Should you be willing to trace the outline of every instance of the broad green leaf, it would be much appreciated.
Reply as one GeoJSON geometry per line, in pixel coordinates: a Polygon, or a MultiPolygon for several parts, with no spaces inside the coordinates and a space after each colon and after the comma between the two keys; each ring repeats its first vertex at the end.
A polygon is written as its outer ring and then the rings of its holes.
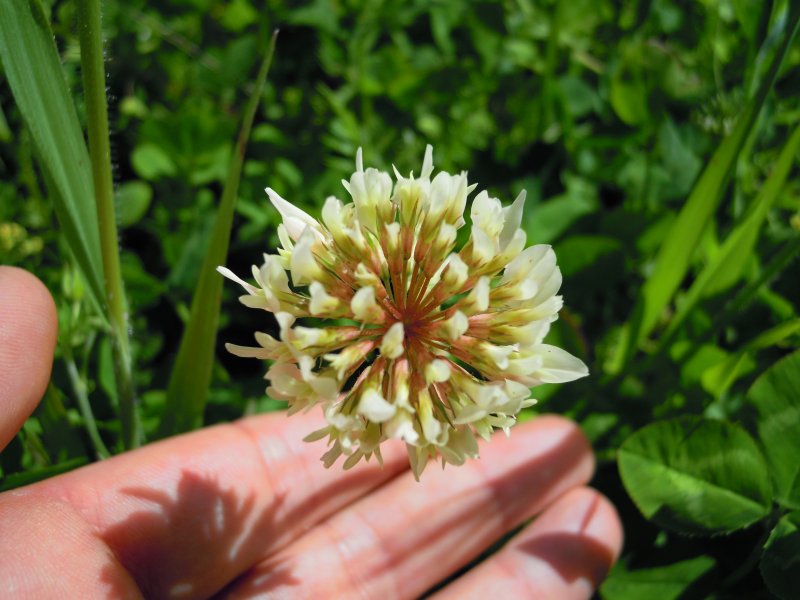
{"type": "Polygon", "coordinates": [[[662,526],[682,533],[709,534],[729,532],[749,525],[769,514],[772,498],[765,460],[753,438],[741,427],[727,422],[691,417],[657,422],[638,431],[624,442],[618,452],[619,469],[625,488],[644,516],[662,526]]]}
{"type": "MultiPolygon", "coordinates": [[[[89,296],[98,309],[105,305],[101,253],[97,216],[94,203],[94,190],[88,152],[70,93],[67,87],[52,32],[39,0],[3,0],[0,4],[0,59],[19,110],[31,134],[41,167],[44,172],[63,234],[88,285],[89,296]]],[[[98,310],[99,315],[104,316],[104,311],[98,310]]]]}
{"type": "Polygon", "coordinates": [[[796,511],[781,518],[771,533],[765,545],[760,564],[761,573],[770,590],[780,598],[784,600],[791,600],[797,598],[797,592],[800,587],[800,511],[796,511]]]}
{"type": "Polygon", "coordinates": [[[648,119],[650,114],[647,102],[648,94],[647,88],[639,72],[632,70],[628,67],[624,66],[619,68],[611,80],[610,93],[610,101],[612,106],[620,119],[625,123],[632,126],[642,125],[648,119]]]}
{"type": "Polygon", "coordinates": [[[201,268],[199,279],[194,293],[189,320],[184,331],[175,364],[172,371],[168,387],[165,409],[159,428],[159,435],[165,436],[197,427],[201,422],[208,395],[211,379],[222,295],[223,278],[216,273],[216,267],[225,263],[238,190],[244,161],[245,149],[260,100],[274,52],[277,34],[277,30],[273,35],[268,52],[258,74],[254,91],[247,104],[235,151],[231,161],[220,204],[215,220],[211,240],[201,268]]]}
{"type": "Polygon", "coordinates": [[[753,371],[756,365],[749,352],[740,352],[726,357],[724,360],[706,369],[701,376],[701,385],[706,391],[716,398],[720,398],[739,378],[753,371]]]}
{"type": "Polygon", "coordinates": [[[773,479],[776,499],[781,503],[792,508],[800,508],[800,351],[795,351],[772,366],[755,382],[748,392],[747,401],[757,410],[756,427],[764,448],[767,462],[773,479]]]}
{"type": "Polygon", "coordinates": [[[117,188],[116,193],[116,199],[118,220],[120,228],[125,228],[134,225],[140,221],[146,213],[152,199],[153,193],[152,188],[146,181],[135,180],[124,183],[117,188]]]}
{"type": "Polygon", "coordinates": [[[664,338],[669,338],[672,334],[683,322],[688,314],[702,297],[718,293],[727,289],[739,280],[748,260],[751,256],[759,233],[769,211],[774,205],[785,182],[800,146],[800,127],[798,127],[783,148],[772,172],[757,196],[751,209],[740,224],[728,236],[720,249],[703,269],[689,290],[664,334],[664,338]]]}
{"type": "Polygon", "coordinates": [[[151,181],[166,177],[177,175],[177,167],[174,162],[166,152],[160,147],[154,144],[148,143],[137,146],[133,151],[131,157],[132,166],[138,175],[143,178],[151,181]]]}
{"type": "Polygon", "coordinates": [[[728,182],[741,150],[753,132],[757,122],[757,117],[777,76],[784,57],[791,46],[800,24],[800,7],[792,7],[789,17],[790,21],[787,33],[756,93],[745,106],[730,134],[722,141],[696,183],[685,204],[680,211],[656,257],[655,268],[643,286],[622,344],[618,347],[623,359],[613,362],[620,368],[628,361],[640,343],[650,334],[687,273],[692,255],[726,190],[728,182]]]}
{"type": "Polygon", "coordinates": [[[645,598],[656,598],[660,600],[674,600],[685,597],[694,584],[714,568],[715,562],[712,557],[705,555],[667,565],[633,570],[628,570],[620,565],[614,568],[600,589],[600,595],[605,600],[639,600],[645,598]]]}

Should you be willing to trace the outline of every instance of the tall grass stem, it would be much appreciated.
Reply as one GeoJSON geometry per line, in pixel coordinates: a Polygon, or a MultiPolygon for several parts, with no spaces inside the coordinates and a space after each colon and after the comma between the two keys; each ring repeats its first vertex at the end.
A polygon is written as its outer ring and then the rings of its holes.
{"type": "Polygon", "coordinates": [[[77,0],[82,73],[86,106],[89,149],[100,238],[101,252],[104,276],[106,309],[111,324],[113,357],[119,404],[123,444],[126,449],[138,446],[141,440],[131,369],[131,359],[127,320],[126,302],[121,273],[110,154],[110,148],[100,4],[100,0],[77,0]]]}

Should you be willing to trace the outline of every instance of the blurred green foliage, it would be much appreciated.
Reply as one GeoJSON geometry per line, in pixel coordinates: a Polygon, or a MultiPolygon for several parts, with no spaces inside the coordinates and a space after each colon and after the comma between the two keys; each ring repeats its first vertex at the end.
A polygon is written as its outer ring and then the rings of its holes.
{"type": "MultiPolygon", "coordinates": [[[[617,502],[627,529],[626,554],[601,592],[605,598],[676,597],[767,597],[763,581],[750,557],[767,542],[764,574],[773,573],[773,591],[793,589],[780,548],[796,548],[796,498],[783,480],[775,508],[764,474],[757,475],[758,514],[721,530],[736,529],[767,513],[765,519],[723,538],[682,537],[669,524],[695,519],[678,512],[656,514],[658,490],[644,490],[654,521],[646,521],[623,489],[615,460],[617,449],[636,431],[649,424],[679,438],[689,422],[748,448],[764,443],[727,421],[746,424],[753,435],[769,425],[751,416],[772,401],[800,416],[795,389],[757,404],[746,393],[759,374],[798,346],[800,179],[793,163],[741,265],[741,276],[719,277],[666,341],[660,339],[705,265],[718,261],[728,235],[752,215],[751,209],[800,117],[800,46],[795,40],[739,157],[719,208],[691,254],[687,279],[630,362],[618,364],[619,346],[642,286],[654,270],[654,260],[701,171],[757,89],[791,27],[789,0],[632,0],[381,1],[365,0],[177,0],[167,3],[109,0],[104,3],[110,114],[123,274],[129,300],[136,382],[145,434],[155,435],[172,366],[211,233],[242,112],[273,29],[281,28],[277,53],[247,150],[227,265],[241,273],[276,245],[277,216],[262,190],[267,184],[314,215],[352,170],[355,150],[362,145],[368,165],[405,171],[418,166],[425,143],[433,143],[437,168],[469,171],[471,180],[509,202],[522,187],[529,191],[524,223],[531,243],[553,243],[563,272],[566,307],[551,336],[590,365],[593,376],[564,388],[538,387],[541,408],[578,419],[599,453],[595,485],[617,502]]],[[[0,260],[34,271],[56,296],[61,329],[52,385],[36,414],[0,458],[4,489],[86,463],[95,453],[76,402],[76,384],[86,385],[101,437],[113,451],[121,447],[111,351],[58,226],[30,139],[7,85],[0,78],[0,260]]],[[[206,424],[282,406],[264,395],[263,365],[226,356],[221,342],[247,343],[254,326],[229,290],[223,302],[219,344],[205,420],[206,424]]],[[[73,2],[45,1],[70,89],[79,90],[79,54],[73,2]]],[[[643,429],[624,446],[647,457],[665,439],[647,439],[643,429]]],[[[800,460],[790,434],[785,448],[766,452],[767,462],[800,460]]],[[[669,456],[664,465],[692,467],[692,456],[669,456]]],[[[713,461],[714,445],[707,437],[696,444],[713,461]]],[[[758,454],[748,464],[767,464],[758,454]]]]}

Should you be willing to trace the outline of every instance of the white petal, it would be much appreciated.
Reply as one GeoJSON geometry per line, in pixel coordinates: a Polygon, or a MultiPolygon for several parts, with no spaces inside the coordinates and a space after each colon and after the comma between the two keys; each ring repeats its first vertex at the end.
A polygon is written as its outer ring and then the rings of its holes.
{"type": "Polygon", "coordinates": [[[396,322],[390,327],[384,335],[381,343],[380,350],[381,354],[390,359],[394,359],[398,358],[403,354],[404,348],[404,328],[402,322],[396,322]]]}
{"type": "Polygon", "coordinates": [[[246,282],[233,273],[230,269],[222,266],[218,266],[216,270],[225,277],[239,284],[247,291],[251,294],[254,295],[259,293],[258,288],[246,282]]]}
{"type": "Polygon", "coordinates": [[[442,425],[437,418],[434,418],[432,402],[428,388],[424,388],[418,392],[418,415],[422,427],[423,437],[430,443],[439,445],[442,441],[440,437],[442,433],[442,425]]]}
{"type": "Polygon", "coordinates": [[[508,282],[517,283],[528,277],[529,274],[544,257],[551,248],[549,245],[540,244],[529,247],[525,249],[519,254],[506,266],[501,282],[508,282]]]}
{"type": "Polygon", "coordinates": [[[487,310],[489,305],[490,287],[490,279],[486,276],[482,276],[478,280],[473,288],[465,299],[465,305],[462,307],[466,313],[474,314],[476,312],[483,312],[487,310]]]}
{"type": "Polygon", "coordinates": [[[426,147],[423,162],[422,169],[420,175],[421,179],[425,179],[429,178],[433,170],[432,147],[429,143],[426,147]]]}
{"type": "Polygon", "coordinates": [[[356,168],[357,172],[362,172],[364,171],[363,164],[363,156],[362,147],[357,148],[356,159],[356,168]]]}
{"type": "Polygon", "coordinates": [[[545,383],[562,383],[572,381],[587,376],[589,372],[587,367],[581,360],[558,347],[545,344],[542,344],[537,347],[538,354],[542,357],[542,365],[539,369],[536,374],[541,381],[545,383]]]}
{"type": "Polygon", "coordinates": [[[428,384],[436,382],[445,382],[450,378],[451,370],[449,361],[439,359],[435,359],[425,367],[425,379],[428,384]]]}
{"type": "Polygon", "coordinates": [[[503,227],[504,219],[504,213],[502,205],[498,199],[490,197],[485,190],[479,193],[473,201],[471,209],[471,218],[474,226],[481,228],[490,238],[496,238],[500,233],[503,227]]]}
{"type": "Polygon", "coordinates": [[[442,323],[444,329],[446,334],[450,340],[454,341],[460,338],[463,334],[467,332],[469,325],[468,319],[464,313],[458,310],[453,313],[453,315],[442,323]]]}
{"type": "Polygon", "coordinates": [[[317,262],[313,252],[313,245],[317,241],[310,227],[306,227],[303,233],[297,241],[297,243],[292,253],[290,262],[291,268],[292,281],[294,285],[303,285],[310,284],[311,281],[321,279],[323,275],[323,271],[317,262]]]}
{"type": "Polygon", "coordinates": [[[507,369],[509,362],[509,357],[515,350],[514,346],[507,345],[505,346],[500,346],[486,342],[480,344],[481,350],[488,355],[492,362],[500,369],[507,369]]]}
{"type": "Polygon", "coordinates": [[[267,187],[265,190],[273,205],[279,212],[283,218],[283,222],[289,235],[293,240],[297,240],[302,234],[307,225],[314,231],[316,236],[321,238],[320,227],[319,223],[312,217],[283,198],[271,188],[267,187]]]}
{"type": "Polygon", "coordinates": [[[371,421],[377,423],[381,423],[390,419],[396,413],[396,407],[385,400],[377,390],[370,388],[365,391],[361,396],[358,407],[358,412],[366,417],[371,421]]]}
{"type": "Polygon", "coordinates": [[[413,444],[417,443],[419,436],[414,427],[413,421],[410,415],[405,411],[398,411],[386,424],[384,427],[386,435],[390,438],[396,439],[400,439],[409,444],[413,444]]]}
{"type": "Polygon", "coordinates": [[[360,289],[355,293],[351,301],[351,309],[356,319],[366,322],[381,322],[383,315],[383,311],[377,303],[375,299],[375,292],[373,286],[368,286],[360,289]]]}
{"type": "Polygon", "coordinates": [[[496,255],[499,250],[497,240],[479,226],[473,226],[471,231],[473,247],[472,250],[472,261],[478,265],[483,265],[489,262],[496,255]]]}
{"type": "Polygon", "coordinates": [[[331,312],[339,306],[340,302],[337,298],[327,293],[324,287],[320,282],[312,281],[309,287],[310,296],[309,311],[311,314],[316,316],[331,312]]]}
{"type": "Polygon", "coordinates": [[[461,258],[458,254],[453,253],[448,256],[447,265],[442,277],[444,284],[451,290],[459,289],[468,278],[469,268],[465,262],[461,258]]]}
{"type": "Polygon", "coordinates": [[[265,348],[261,347],[250,347],[237,345],[226,342],[225,347],[230,353],[240,357],[267,359],[272,358],[272,352],[265,348]]]}
{"type": "Polygon", "coordinates": [[[282,341],[288,341],[289,337],[286,336],[291,336],[291,327],[295,321],[295,317],[289,313],[285,312],[277,312],[275,316],[280,328],[281,336],[282,341]]]}
{"type": "Polygon", "coordinates": [[[503,209],[504,217],[504,221],[503,228],[500,235],[500,247],[504,250],[514,236],[516,232],[520,227],[521,223],[526,195],[526,191],[522,190],[514,201],[512,205],[503,209]]]}

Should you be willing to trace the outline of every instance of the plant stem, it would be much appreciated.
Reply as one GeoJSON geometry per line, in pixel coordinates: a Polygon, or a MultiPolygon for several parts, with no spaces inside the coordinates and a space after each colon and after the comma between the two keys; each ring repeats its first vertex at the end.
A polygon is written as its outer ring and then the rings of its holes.
{"type": "Polygon", "coordinates": [[[98,430],[87,394],[85,384],[79,373],[76,365],[72,357],[67,355],[64,360],[72,388],[88,435],[95,451],[97,458],[102,459],[108,458],[110,454],[101,437],[98,430]]]}
{"type": "Polygon", "coordinates": [[[122,282],[114,202],[111,164],[102,35],[101,28],[100,0],[77,0],[81,62],[87,117],[87,130],[101,245],[106,301],[106,308],[111,325],[113,357],[119,402],[123,445],[127,448],[137,447],[140,442],[139,426],[131,373],[131,364],[126,313],[126,302],[122,282]]]}

